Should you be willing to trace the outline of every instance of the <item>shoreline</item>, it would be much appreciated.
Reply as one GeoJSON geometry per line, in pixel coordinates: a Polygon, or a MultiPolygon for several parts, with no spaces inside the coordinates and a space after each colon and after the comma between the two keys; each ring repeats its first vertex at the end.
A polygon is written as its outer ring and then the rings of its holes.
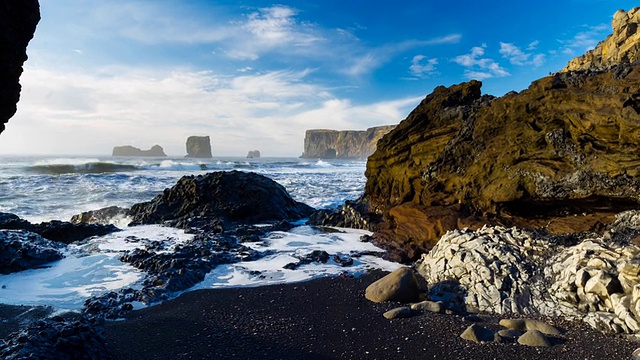
{"type": "MultiPolygon", "coordinates": [[[[469,358],[480,359],[502,358],[506,354],[519,359],[575,359],[628,358],[640,344],[622,335],[606,335],[581,322],[554,318],[544,320],[567,330],[562,336],[553,340],[553,346],[546,348],[536,348],[510,343],[493,343],[477,344],[462,339],[459,335],[472,323],[463,316],[425,313],[404,319],[387,320],[381,315],[386,311],[400,305],[396,303],[377,304],[364,299],[366,286],[386,274],[380,270],[355,278],[346,276],[322,278],[299,283],[243,288],[209,289],[192,291],[152,307],[130,312],[123,321],[107,322],[105,326],[107,345],[113,359],[206,359],[210,358],[265,359],[301,358],[310,359],[422,359],[426,358],[453,359],[469,358]]],[[[480,313],[476,318],[481,326],[493,327],[499,319],[509,317],[480,313]]]]}

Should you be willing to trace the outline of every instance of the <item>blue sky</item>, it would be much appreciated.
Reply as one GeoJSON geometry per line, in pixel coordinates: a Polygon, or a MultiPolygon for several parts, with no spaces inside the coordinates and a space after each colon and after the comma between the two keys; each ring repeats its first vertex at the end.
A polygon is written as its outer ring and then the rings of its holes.
{"type": "Polygon", "coordinates": [[[496,95],[525,89],[531,81],[562,69],[570,59],[581,54],[611,33],[611,20],[615,11],[639,5],[629,1],[594,0],[490,1],[350,1],[318,0],[301,2],[148,0],[41,0],[42,19],[28,50],[29,56],[22,79],[23,90],[17,113],[0,136],[0,154],[70,154],[109,155],[113,146],[128,144],[145,149],[159,143],[169,155],[184,156],[186,138],[191,135],[210,135],[214,156],[245,155],[248,150],[259,149],[266,156],[297,156],[302,153],[304,131],[311,128],[358,129],[399,122],[437,85],[447,86],[472,79],[483,80],[483,92],[496,95]]]}

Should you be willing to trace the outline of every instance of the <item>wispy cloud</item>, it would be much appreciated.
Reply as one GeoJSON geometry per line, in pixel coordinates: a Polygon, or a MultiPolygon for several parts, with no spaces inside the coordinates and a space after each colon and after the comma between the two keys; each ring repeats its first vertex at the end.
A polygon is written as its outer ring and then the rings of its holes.
{"type": "Polygon", "coordinates": [[[604,24],[598,24],[600,25],[593,26],[583,25],[584,30],[579,32],[569,40],[557,40],[561,45],[560,52],[568,55],[581,54],[592,49],[611,31],[611,26],[604,24]]]}
{"type": "MultiPolygon", "coordinates": [[[[499,52],[503,58],[508,59],[510,63],[516,65],[520,66],[531,65],[537,67],[543,65],[546,59],[545,55],[540,53],[536,54],[532,52],[525,53],[517,46],[511,43],[500,42],[500,48],[499,52]]],[[[535,42],[530,44],[527,49],[534,48],[536,44],[532,46],[535,42]]]]}
{"type": "Polygon", "coordinates": [[[460,55],[454,58],[452,61],[466,68],[465,75],[468,78],[481,80],[496,77],[503,77],[510,76],[509,72],[495,61],[493,59],[484,57],[487,45],[482,43],[482,46],[474,47],[471,50],[469,54],[460,55]]]}
{"type": "Polygon", "coordinates": [[[438,63],[438,59],[434,58],[428,58],[423,55],[417,55],[413,57],[411,66],[409,68],[410,73],[415,76],[419,78],[427,78],[435,73],[436,66],[438,63]]]}
{"type": "Polygon", "coordinates": [[[257,148],[272,156],[292,156],[302,152],[304,132],[310,128],[360,129],[378,124],[390,124],[399,122],[420,99],[409,98],[368,104],[355,104],[347,98],[339,98],[329,89],[304,81],[311,71],[276,71],[252,75],[244,73],[239,76],[220,75],[210,71],[175,70],[122,67],[105,68],[98,72],[61,72],[51,69],[28,67],[22,77],[23,91],[18,114],[9,124],[0,144],[0,152],[29,152],[33,140],[39,144],[39,151],[57,153],[109,154],[113,146],[128,144],[140,147],[148,147],[154,144],[161,144],[167,153],[174,155],[184,154],[184,140],[191,135],[211,135],[214,152],[219,155],[242,155],[249,149],[257,148]]]}

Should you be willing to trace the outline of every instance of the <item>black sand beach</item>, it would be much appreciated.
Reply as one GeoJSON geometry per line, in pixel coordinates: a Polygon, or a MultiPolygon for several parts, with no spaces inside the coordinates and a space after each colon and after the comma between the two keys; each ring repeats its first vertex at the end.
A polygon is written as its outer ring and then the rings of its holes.
{"type": "MultiPolygon", "coordinates": [[[[369,284],[382,276],[381,271],[356,278],[347,277],[327,278],[302,283],[249,288],[194,291],[156,306],[132,312],[127,320],[106,323],[107,345],[115,359],[374,359],[628,359],[639,344],[620,336],[608,336],[581,323],[550,319],[544,320],[567,330],[561,338],[554,339],[554,346],[547,348],[534,348],[511,343],[478,344],[461,339],[459,335],[471,324],[463,316],[426,313],[405,319],[387,320],[381,314],[399,304],[376,304],[364,299],[364,291],[369,284]]],[[[482,326],[497,329],[497,318],[480,315],[482,326]]]]}

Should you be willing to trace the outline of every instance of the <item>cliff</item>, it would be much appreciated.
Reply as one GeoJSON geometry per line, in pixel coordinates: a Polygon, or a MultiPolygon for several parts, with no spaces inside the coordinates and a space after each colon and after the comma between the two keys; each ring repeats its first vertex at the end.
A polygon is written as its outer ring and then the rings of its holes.
{"type": "Polygon", "coordinates": [[[319,129],[306,131],[304,142],[304,152],[301,158],[323,158],[328,159],[332,158],[347,159],[362,159],[366,158],[374,152],[379,139],[394,128],[394,125],[373,127],[363,131],[346,130],[348,131],[327,130],[319,129]]]}
{"type": "MultiPolygon", "coordinates": [[[[356,203],[344,205],[341,214],[350,214],[357,226],[376,230],[374,237],[379,244],[396,251],[395,260],[414,260],[433,246],[446,231],[489,224],[538,228],[557,234],[587,231],[604,231],[618,212],[640,207],[640,64],[620,63],[605,67],[590,67],[588,71],[566,71],[534,81],[527,90],[495,98],[481,94],[481,82],[475,81],[435,89],[394,129],[382,138],[367,163],[365,195],[356,203]],[[383,219],[371,226],[370,219],[383,219]]],[[[637,46],[635,32],[629,31],[630,40],[619,42],[622,48],[609,48],[610,53],[619,53],[637,46]]],[[[638,14],[636,8],[628,14],[638,14]]]]}
{"type": "Polygon", "coordinates": [[[33,37],[37,25],[40,19],[39,4],[37,0],[0,0],[0,133],[5,130],[5,125],[12,116],[16,113],[21,89],[19,78],[23,70],[22,65],[27,59],[26,49],[29,42],[33,37]]]}
{"type": "Polygon", "coordinates": [[[158,145],[154,145],[148,150],[142,150],[138,148],[128,145],[123,146],[118,146],[114,147],[112,152],[112,156],[134,156],[139,157],[137,156],[156,157],[165,157],[167,156],[164,152],[162,147],[158,145]]]}
{"type": "Polygon", "coordinates": [[[259,150],[253,150],[249,151],[246,157],[249,158],[260,158],[261,156],[261,154],[259,150]]]}
{"type": "Polygon", "coordinates": [[[621,9],[615,13],[612,22],[613,33],[604,40],[599,43],[594,49],[572,60],[562,71],[570,71],[596,69],[601,69],[618,64],[630,64],[640,60],[640,33],[638,27],[640,23],[640,7],[636,7],[627,12],[621,9]]]}
{"type": "Polygon", "coordinates": [[[191,136],[187,138],[186,144],[187,158],[212,158],[212,153],[210,141],[210,136],[191,136]]]}

